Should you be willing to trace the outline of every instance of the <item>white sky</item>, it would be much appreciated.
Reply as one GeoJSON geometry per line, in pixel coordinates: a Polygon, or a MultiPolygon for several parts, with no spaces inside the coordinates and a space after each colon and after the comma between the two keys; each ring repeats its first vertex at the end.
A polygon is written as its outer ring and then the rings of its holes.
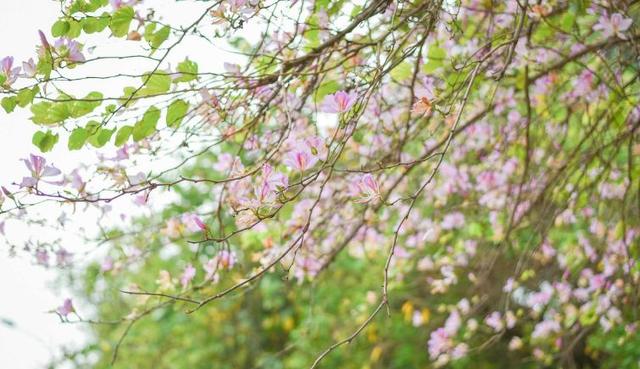
{"type": "MultiPolygon", "coordinates": [[[[0,244],[0,318],[9,319],[15,323],[14,329],[0,324],[0,368],[17,369],[29,369],[42,368],[62,345],[77,345],[83,341],[82,327],[75,325],[63,325],[55,315],[49,314],[46,311],[59,305],[64,296],[57,296],[55,289],[50,288],[55,273],[33,265],[26,257],[8,258],[5,245],[0,244]]],[[[55,20],[58,13],[58,3],[47,0],[32,0],[6,1],[0,3],[0,58],[12,54],[18,62],[34,55],[34,46],[37,42],[37,28],[47,29],[55,20]]],[[[0,184],[6,185],[25,174],[23,165],[19,160],[34,149],[28,144],[36,127],[29,121],[25,110],[9,115],[0,112],[0,184]]]]}

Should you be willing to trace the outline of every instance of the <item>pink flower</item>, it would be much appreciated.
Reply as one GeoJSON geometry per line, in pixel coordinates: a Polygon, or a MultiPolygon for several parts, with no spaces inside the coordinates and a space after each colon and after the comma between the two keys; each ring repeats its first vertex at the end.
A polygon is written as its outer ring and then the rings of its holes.
{"type": "Polygon", "coordinates": [[[37,72],[36,65],[32,57],[29,60],[25,62],[23,60],[22,65],[23,72],[21,75],[22,77],[31,78],[35,76],[37,72]]]}
{"type": "Polygon", "coordinates": [[[56,264],[60,267],[64,267],[69,266],[72,262],[72,260],[73,254],[69,252],[65,249],[64,248],[60,248],[60,249],[56,251],[56,264]]]}
{"type": "Polygon", "coordinates": [[[201,220],[201,218],[194,214],[190,213],[182,214],[182,223],[186,226],[188,230],[192,232],[205,231],[207,228],[206,224],[201,220]]]}
{"type": "Polygon", "coordinates": [[[4,76],[5,78],[3,85],[8,87],[16,81],[20,73],[20,67],[13,68],[14,57],[8,56],[0,60],[0,75],[4,76]]]}
{"type": "MultiPolygon", "coordinates": [[[[56,176],[61,174],[60,170],[52,166],[46,165],[46,161],[43,157],[31,154],[29,160],[25,159],[22,159],[25,164],[31,173],[31,177],[24,177],[20,185],[22,187],[35,187],[39,180],[44,177],[49,177],[56,176]]],[[[58,182],[47,182],[53,184],[61,184],[58,182]]]]}
{"type": "Polygon", "coordinates": [[[284,164],[288,166],[292,169],[302,172],[311,167],[319,160],[305,147],[305,148],[298,147],[293,150],[288,152],[283,160],[284,164]]]}
{"type": "Polygon", "coordinates": [[[501,315],[499,312],[495,311],[489,315],[485,320],[485,323],[490,327],[496,332],[500,332],[504,327],[504,323],[502,322],[501,315]]]}
{"type": "Polygon", "coordinates": [[[237,259],[236,256],[235,252],[226,250],[221,250],[216,257],[217,261],[217,264],[223,269],[232,269],[235,264],[237,259]]]}
{"type": "Polygon", "coordinates": [[[456,345],[451,352],[451,356],[453,360],[459,359],[467,355],[468,351],[468,345],[464,343],[459,343],[461,344],[456,345]]]}
{"type": "Polygon", "coordinates": [[[444,328],[439,328],[432,332],[429,339],[428,344],[428,351],[431,359],[435,359],[439,356],[449,351],[452,347],[453,343],[449,335],[445,332],[444,328]]]}
{"type": "Polygon", "coordinates": [[[622,15],[618,13],[614,13],[609,17],[603,13],[599,18],[598,23],[593,26],[593,31],[602,31],[603,36],[606,38],[610,37],[614,35],[626,41],[627,37],[623,32],[629,29],[632,23],[632,18],[626,18],[622,15]]]}
{"type": "Polygon", "coordinates": [[[57,308],[57,313],[64,317],[66,317],[71,313],[75,311],[71,299],[67,298],[68,299],[65,299],[62,305],[57,308]]]}
{"type": "Polygon", "coordinates": [[[296,268],[294,273],[296,277],[299,281],[303,281],[306,275],[311,278],[315,277],[322,267],[322,263],[316,258],[312,257],[302,257],[296,259],[296,268]]]}
{"type": "Polygon", "coordinates": [[[381,198],[380,189],[378,184],[374,177],[369,173],[368,173],[359,178],[360,179],[356,182],[356,186],[358,190],[359,199],[356,200],[356,202],[361,203],[365,203],[381,198]]]}
{"type": "Polygon", "coordinates": [[[107,272],[113,269],[114,265],[114,262],[112,257],[108,256],[102,261],[101,266],[101,271],[103,272],[107,272]]]}
{"type": "Polygon", "coordinates": [[[85,61],[85,58],[81,51],[82,45],[76,41],[68,38],[59,38],[55,43],[54,47],[58,55],[62,58],[71,62],[81,62],[85,61]]]}
{"type": "Polygon", "coordinates": [[[180,278],[180,282],[183,287],[183,288],[187,287],[190,282],[192,281],[196,274],[196,270],[193,266],[192,264],[188,264],[183,271],[183,272],[180,278]]]}
{"type": "Polygon", "coordinates": [[[114,10],[116,10],[126,6],[132,6],[138,1],[136,0],[127,0],[129,1],[123,0],[109,0],[110,3],[114,10]]]}
{"type": "Polygon", "coordinates": [[[535,326],[533,331],[531,334],[531,339],[547,338],[550,334],[559,332],[561,329],[559,323],[554,320],[544,320],[535,326]]]}
{"type": "Polygon", "coordinates": [[[327,95],[324,99],[321,105],[321,111],[328,113],[342,113],[348,111],[354,104],[358,95],[354,92],[339,91],[334,94],[327,95]]]}
{"type": "Polygon", "coordinates": [[[40,56],[44,56],[45,55],[44,53],[45,51],[49,51],[51,47],[44,33],[40,30],[38,32],[40,39],[41,43],[41,47],[39,48],[38,52],[40,56]]]}
{"type": "Polygon", "coordinates": [[[279,172],[274,172],[272,166],[268,164],[264,164],[262,170],[262,174],[260,182],[255,186],[254,191],[257,201],[256,206],[260,206],[266,203],[270,203],[274,201],[276,192],[287,187],[288,187],[288,178],[283,174],[279,172]]]}
{"type": "Polygon", "coordinates": [[[36,259],[37,263],[44,266],[48,266],[49,262],[49,255],[47,251],[42,249],[38,249],[35,254],[36,259]]]}
{"type": "Polygon", "coordinates": [[[243,166],[240,159],[228,153],[223,153],[218,156],[218,161],[212,166],[217,171],[222,172],[226,174],[229,174],[235,171],[243,170],[243,166]]]}
{"type": "Polygon", "coordinates": [[[464,224],[465,219],[463,214],[459,212],[456,212],[445,215],[441,224],[441,228],[448,230],[457,228],[461,228],[464,224]]]}
{"type": "Polygon", "coordinates": [[[310,136],[304,139],[304,140],[313,155],[317,156],[321,159],[325,158],[328,152],[327,147],[323,139],[317,136],[310,136]]]}

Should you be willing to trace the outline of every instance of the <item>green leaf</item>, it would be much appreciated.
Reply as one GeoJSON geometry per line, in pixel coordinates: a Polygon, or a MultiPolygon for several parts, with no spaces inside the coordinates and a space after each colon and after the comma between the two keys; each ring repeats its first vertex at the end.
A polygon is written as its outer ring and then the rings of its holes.
{"type": "Polygon", "coordinates": [[[146,24],[144,32],[143,36],[146,41],[150,43],[152,41],[156,26],[156,23],[147,23],[147,26],[146,24]]]}
{"type": "Polygon", "coordinates": [[[145,88],[140,90],[140,94],[144,96],[149,95],[156,95],[168,92],[171,86],[171,78],[168,74],[162,73],[156,73],[152,75],[145,75],[143,78],[143,82],[146,78],[146,83],[145,88]]]}
{"type": "Polygon", "coordinates": [[[38,131],[33,135],[32,139],[32,143],[39,148],[41,152],[47,152],[51,150],[55,145],[58,141],[59,136],[56,133],[55,135],[49,130],[46,132],[38,131]]]}
{"type": "Polygon", "coordinates": [[[181,123],[187,113],[189,108],[189,104],[183,100],[178,99],[172,102],[167,111],[166,122],[169,127],[178,127],[181,123]]]}
{"type": "Polygon", "coordinates": [[[73,19],[72,18],[69,22],[70,27],[68,31],[66,32],[66,36],[69,38],[76,38],[81,34],[82,30],[82,23],[73,19]]]}
{"type": "Polygon", "coordinates": [[[83,99],[75,101],[71,107],[70,113],[72,117],[77,118],[81,117],[90,113],[102,104],[103,94],[99,92],[94,91],[86,95],[83,99]]]}
{"type": "Polygon", "coordinates": [[[165,26],[147,38],[150,45],[153,49],[157,49],[158,48],[168,39],[171,30],[169,26],[165,26]]]}
{"type": "Polygon", "coordinates": [[[182,74],[173,80],[174,83],[183,82],[187,82],[193,80],[197,78],[198,70],[198,65],[194,62],[188,59],[187,59],[177,65],[177,71],[182,74]]]}
{"type": "Polygon", "coordinates": [[[32,103],[33,99],[35,96],[39,91],[39,86],[36,86],[32,89],[30,89],[26,88],[19,91],[16,97],[17,101],[17,103],[20,107],[24,107],[32,103]]]}
{"type": "Polygon", "coordinates": [[[116,130],[116,128],[110,129],[112,130],[102,128],[98,128],[97,132],[90,136],[87,140],[91,145],[97,148],[103,147],[111,138],[113,134],[116,130]]]}
{"type": "Polygon", "coordinates": [[[51,32],[54,37],[61,37],[65,35],[69,30],[71,26],[70,25],[68,21],[64,20],[57,20],[53,25],[51,29],[51,32]]]}
{"type": "Polygon", "coordinates": [[[104,30],[109,24],[109,17],[108,13],[103,13],[101,16],[85,18],[82,22],[82,28],[84,32],[88,34],[100,32],[104,30]]]}
{"type": "Polygon", "coordinates": [[[63,102],[65,103],[57,103],[52,105],[49,110],[48,114],[50,119],[52,123],[56,123],[61,122],[72,116],[71,115],[71,111],[72,103],[63,102]]]}
{"type": "Polygon", "coordinates": [[[134,141],[139,141],[153,134],[156,130],[157,123],[160,117],[160,110],[155,107],[150,107],[145,113],[142,119],[134,125],[132,132],[133,137],[134,141]]]}
{"type": "Polygon", "coordinates": [[[15,96],[11,96],[9,97],[5,97],[1,100],[0,104],[6,112],[6,113],[10,113],[13,112],[17,104],[17,100],[15,96]]]}
{"type": "Polygon", "coordinates": [[[68,150],[78,150],[82,148],[90,133],[84,128],[79,127],[79,128],[74,129],[69,137],[68,142],[68,150]]]}
{"type": "Polygon", "coordinates": [[[111,30],[113,35],[117,37],[122,37],[127,35],[129,30],[130,24],[134,17],[134,12],[133,8],[129,6],[125,6],[116,10],[112,16],[111,21],[109,26],[111,30]]]}
{"type": "Polygon", "coordinates": [[[128,140],[132,133],[134,127],[132,126],[126,125],[122,127],[118,130],[118,131],[115,138],[115,145],[117,146],[121,146],[128,141],[128,140]]]}
{"type": "Polygon", "coordinates": [[[391,70],[390,74],[392,78],[396,81],[401,82],[410,79],[413,73],[413,65],[406,61],[401,63],[391,70]]]}

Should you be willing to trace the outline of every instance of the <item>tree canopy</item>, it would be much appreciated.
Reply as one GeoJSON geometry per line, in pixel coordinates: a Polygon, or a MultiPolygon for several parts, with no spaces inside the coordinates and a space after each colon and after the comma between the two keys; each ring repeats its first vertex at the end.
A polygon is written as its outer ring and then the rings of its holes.
{"type": "Polygon", "coordinates": [[[25,177],[7,179],[0,194],[0,232],[11,253],[29,254],[39,267],[60,267],[60,281],[76,292],[51,310],[66,324],[83,324],[92,338],[81,350],[69,350],[50,367],[105,368],[542,368],[639,368],[640,360],[638,325],[640,223],[639,108],[640,3],[634,0],[184,0],[60,0],[60,17],[52,26],[34,31],[34,57],[21,63],[9,55],[0,61],[0,103],[6,113],[27,108],[34,126],[33,155],[25,159],[25,177]],[[61,170],[46,155],[60,149],[84,153],[72,171],[61,170]],[[29,226],[28,240],[18,242],[14,232],[21,224],[29,226]],[[52,206],[58,219],[37,211],[52,206]],[[96,226],[94,231],[77,225],[78,219],[96,226]],[[68,235],[77,243],[71,252],[68,235]]]}

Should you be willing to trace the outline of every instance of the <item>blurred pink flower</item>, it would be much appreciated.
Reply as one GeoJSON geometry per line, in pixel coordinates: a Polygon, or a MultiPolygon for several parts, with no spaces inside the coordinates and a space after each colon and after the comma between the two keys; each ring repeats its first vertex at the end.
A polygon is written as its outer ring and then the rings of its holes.
{"type": "Polygon", "coordinates": [[[195,214],[189,213],[185,213],[187,214],[183,214],[181,220],[188,230],[192,232],[205,231],[207,228],[206,224],[202,221],[200,217],[195,214]]]}
{"type": "Polygon", "coordinates": [[[358,179],[355,184],[358,190],[358,194],[360,197],[355,202],[361,203],[365,203],[381,198],[380,190],[379,185],[373,176],[369,172],[358,179]]]}
{"type": "Polygon", "coordinates": [[[65,299],[62,305],[57,308],[57,312],[64,317],[66,317],[71,313],[75,311],[71,299],[67,298],[68,299],[65,299]]]}
{"type": "Polygon", "coordinates": [[[321,111],[328,113],[342,113],[348,111],[355,103],[358,95],[354,92],[339,91],[334,94],[327,95],[324,99],[321,105],[321,111]]]}
{"type": "Polygon", "coordinates": [[[302,172],[311,167],[319,160],[305,147],[297,147],[287,153],[283,161],[285,165],[289,166],[291,169],[296,170],[302,172]]]}
{"type": "Polygon", "coordinates": [[[196,274],[196,270],[193,266],[192,264],[188,264],[183,271],[183,272],[180,278],[180,282],[183,287],[187,287],[188,284],[192,281],[196,274]]]}
{"type": "Polygon", "coordinates": [[[627,40],[628,38],[623,32],[629,29],[632,23],[632,19],[623,17],[623,15],[619,13],[615,13],[610,16],[603,14],[600,17],[598,21],[593,27],[593,31],[601,31],[604,37],[607,38],[615,35],[623,40],[627,40]]]}

